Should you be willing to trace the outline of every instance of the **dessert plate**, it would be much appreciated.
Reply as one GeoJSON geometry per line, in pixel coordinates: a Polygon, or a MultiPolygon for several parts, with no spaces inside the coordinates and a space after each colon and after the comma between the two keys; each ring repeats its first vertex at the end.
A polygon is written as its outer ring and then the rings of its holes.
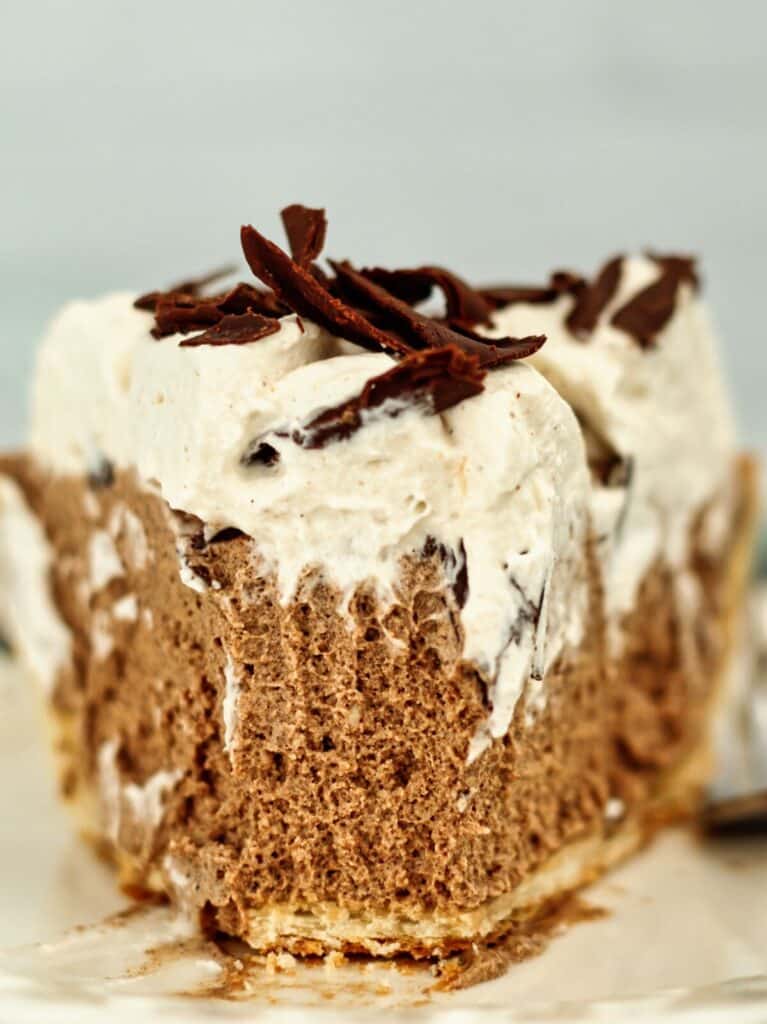
{"type": "Polygon", "coordinates": [[[228,1020],[291,1021],[471,1021],[481,1011],[483,1021],[693,1021],[765,1021],[767,1010],[767,840],[707,843],[684,829],[662,835],[649,850],[583,894],[589,906],[603,909],[603,915],[571,926],[553,938],[543,955],[516,965],[501,979],[451,994],[429,991],[435,981],[428,969],[328,961],[301,967],[287,958],[245,961],[199,938],[166,906],[141,906],[128,910],[107,868],[77,841],[52,789],[50,760],[40,737],[33,693],[9,661],[0,658],[0,757],[2,841],[0,851],[0,1021],[110,1021],[115,1024],[163,1017],[164,1021],[228,1020]]]}

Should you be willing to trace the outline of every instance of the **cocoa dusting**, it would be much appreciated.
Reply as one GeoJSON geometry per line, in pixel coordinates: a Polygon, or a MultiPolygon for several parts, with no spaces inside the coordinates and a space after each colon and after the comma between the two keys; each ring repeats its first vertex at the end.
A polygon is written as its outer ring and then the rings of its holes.
{"type": "Polygon", "coordinates": [[[513,963],[518,963],[539,955],[545,950],[551,938],[572,924],[604,918],[608,913],[602,908],[591,905],[577,895],[566,894],[546,904],[528,919],[516,923],[500,934],[442,961],[438,965],[439,979],[431,990],[437,992],[450,992],[468,988],[503,975],[513,963]]]}

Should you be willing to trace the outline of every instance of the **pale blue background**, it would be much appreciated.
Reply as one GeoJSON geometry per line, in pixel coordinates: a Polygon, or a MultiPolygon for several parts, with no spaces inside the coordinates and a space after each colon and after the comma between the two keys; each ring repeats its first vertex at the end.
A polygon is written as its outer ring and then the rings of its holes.
{"type": "Polygon", "coordinates": [[[0,445],[19,442],[23,432],[23,396],[36,340],[48,315],[65,299],[122,287],[147,288],[212,266],[238,253],[237,228],[244,219],[277,231],[277,208],[294,199],[329,207],[329,252],[367,262],[441,261],[475,279],[540,278],[554,263],[589,268],[618,248],[650,245],[703,252],[709,294],[726,340],[726,362],[738,399],[745,438],[755,447],[767,447],[767,344],[764,337],[767,149],[765,130],[767,4],[757,0],[646,0],[641,4],[604,0],[438,2],[434,0],[305,0],[301,2],[134,2],[4,2],[0,55],[0,445]]]}

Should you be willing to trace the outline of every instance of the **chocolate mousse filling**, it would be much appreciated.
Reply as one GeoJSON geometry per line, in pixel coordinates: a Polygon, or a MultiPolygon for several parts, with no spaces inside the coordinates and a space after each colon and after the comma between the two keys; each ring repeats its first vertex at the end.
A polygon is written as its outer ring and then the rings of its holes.
{"type": "MultiPolygon", "coordinates": [[[[680,620],[669,600],[669,571],[659,564],[645,579],[636,609],[625,623],[626,647],[618,659],[609,654],[593,555],[587,555],[591,611],[584,643],[564,654],[547,676],[549,700],[532,726],[520,701],[508,732],[477,761],[467,764],[468,744],[487,712],[487,680],[461,657],[460,593],[446,585],[445,562],[436,546],[402,562],[398,603],[386,608],[367,587],[360,587],[349,604],[349,620],[339,610],[338,595],[320,573],[307,569],[293,601],[284,607],[254,540],[234,530],[203,541],[203,524],[182,520],[129,473],[118,472],[109,487],[42,476],[27,461],[0,465],[21,483],[55,550],[68,552],[55,566],[52,583],[59,609],[74,638],[74,672],[59,679],[52,699],[66,797],[89,811],[91,836],[107,836],[126,885],[167,890],[209,925],[253,940],[253,916],[280,906],[304,912],[334,906],[355,917],[395,920],[475,912],[518,886],[569,845],[606,830],[605,807],[618,800],[623,818],[635,816],[657,793],[667,770],[700,745],[729,648],[734,604],[743,568],[742,529],[752,501],[750,468],[743,464],[738,511],[727,550],[714,560],[699,551],[695,564],[706,600],[693,621],[680,620]],[[88,551],[95,532],[110,535],[121,570],[99,591],[90,588],[88,551]],[[190,588],[179,573],[179,553],[201,585],[190,588]],[[101,622],[109,635],[108,648],[94,642],[101,622]],[[137,528],[148,546],[137,554],[137,528]],[[128,602],[136,614],[119,615],[128,602]]],[[[331,945],[290,935],[271,939],[271,945],[312,953],[331,945]]],[[[432,940],[433,948],[458,948],[471,937],[447,933],[432,940]]],[[[428,944],[404,938],[400,946],[419,956],[434,951],[428,944]]],[[[671,809],[688,810],[698,787],[693,785],[671,809]]],[[[366,933],[345,948],[377,949],[366,933]]],[[[374,936],[397,945],[397,934],[374,936]]]]}

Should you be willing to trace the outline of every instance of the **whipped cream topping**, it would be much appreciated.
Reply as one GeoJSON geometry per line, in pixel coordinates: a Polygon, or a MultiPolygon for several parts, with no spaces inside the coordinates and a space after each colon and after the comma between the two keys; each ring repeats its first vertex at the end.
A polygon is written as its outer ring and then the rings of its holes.
{"type": "Polygon", "coordinates": [[[21,662],[45,691],[50,693],[60,671],[71,663],[72,639],[69,630],[58,614],[51,595],[50,580],[53,553],[38,519],[31,511],[18,485],[8,477],[0,476],[0,630],[6,634],[21,662]]]}
{"type": "Polygon", "coordinates": [[[170,507],[202,518],[209,533],[233,526],[256,538],[260,558],[276,573],[284,602],[292,598],[306,566],[319,567],[347,600],[362,581],[371,581],[384,603],[395,601],[402,557],[422,550],[431,538],[450,551],[448,571],[465,558],[469,589],[460,615],[465,637],[464,652],[491,680],[492,713],[472,752],[475,757],[491,738],[504,735],[528,676],[542,677],[565,645],[577,643],[583,630],[587,595],[583,571],[589,484],[581,432],[571,409],[537,370],[518,362],[489,373],[482,393],[434,416],[415,406],[376,409],[352,437],[317,448],[301,447],[289,435],[319,412],[359,394],[365,382],[394,366],[391,356],[354,350],[309,322],[286,315],[277,332],[249,345],[179,347],[177,336],[158,341],[149,336],[153,317],[132,307],[133,295],[117,294],[98,301],[69,305],[54,322],[40,351],[35,386],[31,440],[33,455],[56,474],[83,474],[93,465],[95,452],[159,490],[170,507]],[[256,441],[268,443],[280,457],[268,465],[243,461],[256,441]]]}
{"type": "MultiPolygon", "coordinates": [[[[642,349],[635,339],[609,322],[617,309],[661,275],[657,262],[646,258],[626,258],[622,262],[618,288],[586,341],[576,338],[564,324],[574,300],[567,294],[550,304],[512,304],[494,314],[491,336],[525,332],[533,328],[547,336],[547,342],[531,360],[575,410],[585,428],[632,467],[625,487],[593,485],[591,506],[596,532],[602,538],[608,608],[618,617],[633,607],[639,585],[648,570],[659,558],[678,568],[687,560],[691,521],[704,505],[716,499],[726,506],[735,450],[735,429],[718,360],[713,330],[703,304],[689,284],[681,284],[674,312],[653,347],[642,349]]],[[[716,544],[716,502],[712,507],[711,542],[716,544]]],[[[727,530],[719,530],[719,545],[725,541],[727,530]]]]}

